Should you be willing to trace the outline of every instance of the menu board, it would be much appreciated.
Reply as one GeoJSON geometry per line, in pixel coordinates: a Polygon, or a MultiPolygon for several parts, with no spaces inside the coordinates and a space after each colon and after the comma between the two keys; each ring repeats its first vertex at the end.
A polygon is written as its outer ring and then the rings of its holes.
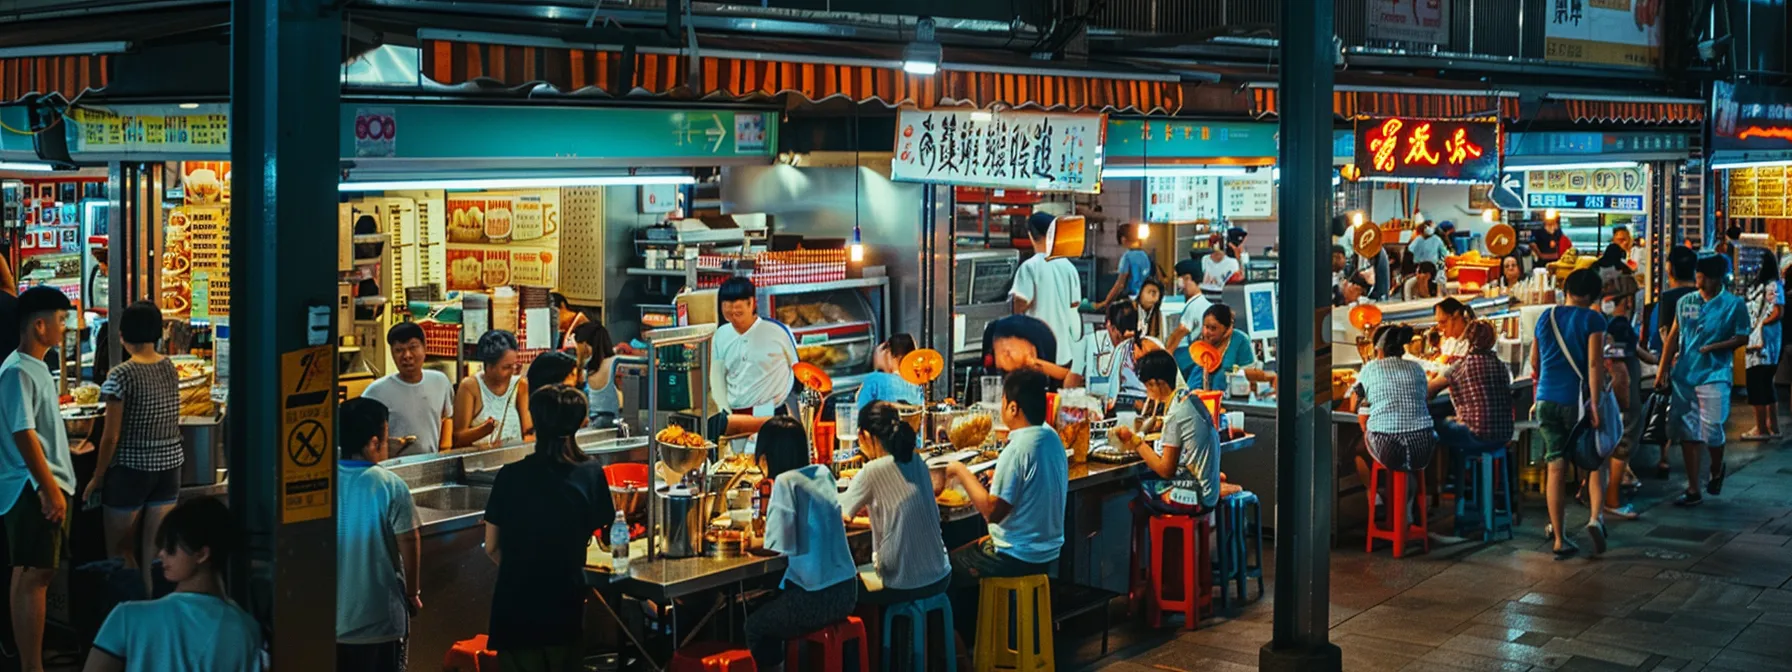
{"type": "Polygon", "coordinates": [[[1220,183],[1219,178],[1176,176],[1172,177],[1147,177],[1145,181],[1148,196],[1146,210],[1146,221],[1154,223],[1171,223],[1218,219],[1220,215],[1220,183]]]}
{"type": "Polygon", "coordinates": [[[206,153],[228,152],[230,147],[228,106],[211,105],[212,110],[204,110],[189,114],[118,114],[85,108],[74,111],[78,132],[75,136],[72,150],[78,152],[112,151],[117,152],[140,151],[206,153]]]}
{"type": "Polygon", "coordinates": [[[1250,177],[1248,178],[1228,178],[1223,182],[1224,204],[1224,214],[1228,219],[1247,218],[1270,218],[1273,214],[1273,203],[1275,195],[1274,182],[1268,177],[1250,177]]]}
{"type": "Polygon", "coordinates": [[[1535,170],[1522,173],[1508,173],[1502,182],[1519,185],[1519,193],[1523,196],[1527,208],[1627,214],[1644,214],[1648,188],[1646,169],[1639,167],[1562,170],[1535,170]]]}
{"type": "Polygon", "coordinates": [[[555,287],[557,279],[555,262],[559,252],[560,194],[558,190],[487,192],[448,195],[445,199],[448,274],[447,285],[448,290],[484,291],[503,286],[555,287]]]}
{"type": "Polygon", "coordinates": [[[1792,193],[1788,186],[1789,173],[1786,166],[1765,166],[1750,168],[1741,168],[1728,171],[1728,213],[1730,217],[1745,218],[1792,218],[1792,208],[1788,208],[1788,195],[1792,193]]]}

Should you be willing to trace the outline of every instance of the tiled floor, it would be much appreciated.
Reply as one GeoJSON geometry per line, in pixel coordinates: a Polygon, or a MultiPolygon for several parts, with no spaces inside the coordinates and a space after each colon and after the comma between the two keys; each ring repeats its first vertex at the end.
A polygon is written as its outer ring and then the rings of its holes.
{"type": "MultiPolygon", "coordinates": [[[[1331,640],[1342,648],[1345,670],[1562,670],[1741,671],[1792,670],[1792,445],[1732,444],[1729,476],[1722,494],[1693,509],[1679,509],[1668,503],[1684,482],[1677,455],[1673,480],[1659,481],[1647,474],[1638,504],[1648,508],[1637,522],[1607,521],[1612,547],[1603,559],[1555,560],[1542,534],[1541,498],[1534,499],[1516,540],[1496,543],[1466,542],[1432,547],[1431,553],[1395,560],[1384,550],[1365,556],[1359,531],[1332,555],[1331,640]]],[[[1200,630],[1177,633],[1167,642],[1144,651],[1128,651],[1098,667],[1111,672],[1255,670],[1260,649],[1271,637],[1272,606],[1267,598],[1225,619],[1209,619],[1200,630]]],[[[1578,533],[1588,513],[1570,504],[1569,519],[1578,533]]]]}

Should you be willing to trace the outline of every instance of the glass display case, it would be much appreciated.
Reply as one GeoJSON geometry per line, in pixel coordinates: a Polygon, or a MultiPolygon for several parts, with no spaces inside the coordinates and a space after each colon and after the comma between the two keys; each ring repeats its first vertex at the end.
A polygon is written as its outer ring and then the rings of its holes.
{"type": "Polygon", "coordinates": [[[873,370],[873,352],[887,336],[889,309],[888,277],[874,277],[815,283],[764,286],[758,290],[758,303],[763,314],[788,326],[797,343],[799,360],[820,366],[833,379],[836,389],[855,386],[873,370]]]}
{"type": "Polygon", "coordinates": [[[980,354],[983,331],[988,323],[1013,313],[1009,294],[1015,273],[1020,261],[1020,254],[1016,249],[1000,250],[958,250],[954,258],[954,357],[966,355],[973,356],[980,354]]]}

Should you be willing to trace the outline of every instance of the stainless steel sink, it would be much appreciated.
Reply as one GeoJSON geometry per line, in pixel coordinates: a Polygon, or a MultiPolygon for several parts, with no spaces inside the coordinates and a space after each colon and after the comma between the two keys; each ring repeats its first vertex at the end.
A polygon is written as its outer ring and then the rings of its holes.
{"type": "Polygon", "coordinates": [[[481,512],[485,510],[491,490],[490,486],[451,484],[418,489],[412,492],[413,502],[417,508],[446,512],[481,512]]]}

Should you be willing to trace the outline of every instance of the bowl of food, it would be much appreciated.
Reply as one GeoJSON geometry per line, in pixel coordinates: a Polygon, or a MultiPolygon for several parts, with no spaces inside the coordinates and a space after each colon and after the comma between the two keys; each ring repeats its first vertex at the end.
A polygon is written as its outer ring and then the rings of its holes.
{"type": "Polygon", "coordinates": [[[708,458],[714,446],[699,434],[688,431],[678,425],[671,425],[657,433],[655,438],[659,445],[661,463],[673,473],[683,474],[701,467],[708,458]]]}
{"type": "Polygon", "coordinates": [[[955,448],[964,449],[976,448],[983,445],[993,431],[993,418],[987,414],[978,413],[958,416],[947,430],[948,439],[955,448]]]}

